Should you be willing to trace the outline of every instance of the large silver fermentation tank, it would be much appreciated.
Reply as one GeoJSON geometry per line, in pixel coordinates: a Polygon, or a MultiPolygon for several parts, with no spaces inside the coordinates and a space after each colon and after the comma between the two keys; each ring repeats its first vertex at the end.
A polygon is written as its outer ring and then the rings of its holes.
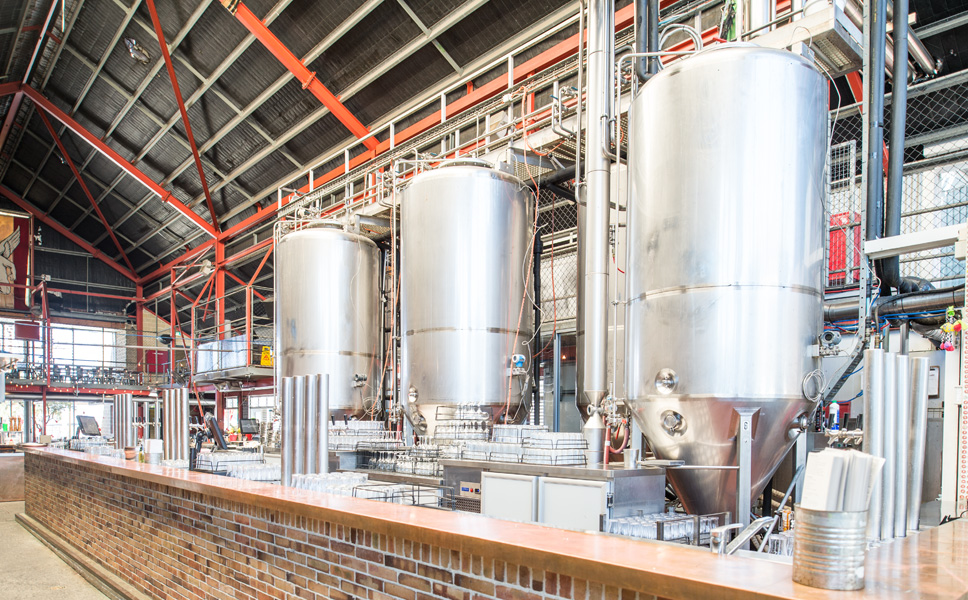
{"type": "Polygon", "coordinates": [[[375,243],[366,237],[345,231],[340,225],[332,222],[311,222],[307,226],[282,236],[275,249],[276,345],[277,379],[302,375],[325,374],[330,376],[330,413],[337,418],[360,415],[380,398],[381,351],[380,285],[380,252],[375,243]]]}
{"type": "Polygon", "coordinates": [[[518,177],[475,163],[461,162],[421,173],[413,178],[402,198],[401,237],[401,331],[402,335],[401,394],[407,402],[407,415],[418,431],[433,433],[440,408],[479,403],[495,421],[503,420],[506,406],[511,419],[523,419],[527,410],[519,410],[523,395],[531,392],[527,374],[512,375],[512,355],[522,355],[529,368],[531,353],[527,344],[533,334],[533,306],[524,284],[532,268],[529,258],[532,233],[531,194],[518,177]]]}
{"type": "MultiPolygon", "coordinates": [[[[810,347],[817,344],[822,324],[822,293],[824,164],[827,145],[827,81],[812,64],[791,52],[746,45],[731,45],[702,52],[666,68],[646,83],[633,103],[630,139],[631,193],[629,203],[626,389],[636,418],[658,458],[680,460],[693,467],[737,465],[738,408],[753,408],[752,499],[756,498],[799,433],[799,420],[813,412],[822,384],[810,347]]],[[[736,511],[736,471],[720,469],[670,469],[669,478],[688,512],[736,511]]]]}

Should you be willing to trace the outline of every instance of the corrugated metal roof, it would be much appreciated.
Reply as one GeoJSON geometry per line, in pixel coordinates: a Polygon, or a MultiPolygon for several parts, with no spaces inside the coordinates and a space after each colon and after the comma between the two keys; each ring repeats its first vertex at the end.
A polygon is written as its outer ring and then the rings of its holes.
{"type": "MultiPolygon", "coordinates": [[[[200,180],[185,143],[186,137],[166,69],[147,79],[161,58],[158,43],[153,37],[146,5],[139,0],[85,0],[43,94],[69,112],[93,76],[91,67],[107,57],[102,72],[92,84],[75,118],[99,138],[124,113],[119,125],[104,141],[128,160],[146,153],[136,166],[154,181],[171,180],[168,189],[185,204],[202,195],[200,180]],[[135,38],[152,57],[148,66],[134,61],[124,45],[123,37],[135,38]],[[124,7],[139,2],[133,19],[112,45],[124,18],[124,7]],[[175,123],[146,151],[163,123],[175,123]],[[142,86],[145,92],[131,100],[142,86]]],[[[232,128],[230,122],[287,71],[259,42],[253,42],[188,111],[197,143],[204,148],[205,172],[210,186],[222,185],[212,196],[217,212],[223,215],[249,203],[251,196],[300,170],[278,150],[263,157],[225,186],[215,171],[229,175],[271,145],[259,128],[273,138],[291,137],[281,148],[306,166],[349,139],[350,133],[335,117],[327,114],[293,136],[320,107],[319,102],[292,79],[232,128]]],[[[402,58],[395,66],[344,102],[364,124],[371,124],[455,72],[397,0],[385,0],[307,66],[336,95],[379,68],[389,58],[402,58]],[[409,57],[399,57],[401,49],[416,41],[419,49],[409,57]]],[[[464,67],[557,9],[572,4],[571,0],[491,0],[436,38],[459,65],[464,67]]],[[[50,206],[65,188],[67,197],[57,203],[52,216],[70,227],[90,205],[71,182],[71,174],[55,155],[41,165],[51,145],[45,127],[33,117],[28,126],[45,144],[25,134],[1,183],[23,193],[36,172],[50,184],[35,182],[27,192],[28,200],[42,207],[50,206]]],[[[218,3],[209,3],[183,40],[171,52],[184,99],[209,84],[203,83],[247,36],[245,28],[218,3]]],[[[363,0],[291,0],[269,28],[299,57],[308,52],[363,5],[363,0]]],[[[154,196],[118,227],[119,234],[136,242],[155,230],[159,232],[131,255],[138,265],[197,234],[198,228],[154,196]]],[[[147,196],[145,187],[126,175],[102,201],[102,209],[110,219],[119,221],[147,196]]],[[[183,30],[192,14],[208,0],[156,0],[159,16],[169,44],[183,30]]],[[[430,28],[466,4],[467,0],[405,0],[422,23],[430,28]]],[[[97,154],[86,167],[93,192],[99,195],[122,173],[112,162],[97,154]]],[[[25,6],[31,22],[44,18],[50,0],[26,0],[2,3],[0,18],[16,20],[25,6]]],[[[914,0],[922,24],[958,11],[956,0],[914,0]]],[[[64,144],[80,166],[92,150],[80,137],[65,133],[64,144]]],[[[92,241],[103,236],[103,226],[91,215],[80,222],[76,233],[92,241]]],[[[523,61],[574,33],[575,26],[557,33],[518,58],[523,61]]],[[[248,7],[261,17],[283,0],[245,0],[248,7]]],[[[398,124],[401,128],[437,110],[432,105],[398,124]]],[[[9,35],[0,35],[0,66],[10,47],[9,35]]],[[[250,207],[223,225],[231,226],[256,211],[250,207]]],[[[208,212],[202,203],[193,209],[207,220],[208,212]]],[[[99,245],[114,255],[113,244],[103,239],[99,245]]],[[[501,75],[500,66],[476,83],[501,75]]],[[[343,164],[339,156],[321,170],[343,164]]],[[[939,37],[946,49],[954,43],[939,37]]],[[[0,112],[10,102],[0,99],[0,112]]],[[[456,90],[450,100],[465,92],[456,90]]]]}

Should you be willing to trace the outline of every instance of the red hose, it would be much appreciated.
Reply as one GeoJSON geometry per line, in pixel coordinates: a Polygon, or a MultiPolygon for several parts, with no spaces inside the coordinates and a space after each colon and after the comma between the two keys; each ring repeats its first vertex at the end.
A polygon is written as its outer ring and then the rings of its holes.
{"type": "Polygon", "coordinates": [[[629,440],[629,427],[627,421],[623,421],[623,427],[624,431],[623,440],[621,446],[617,449],[611,448],[610,429],[606,438],[606,447],[607,451],[613,454],[621,454],[626,448],[627,444],[629,440]]]}

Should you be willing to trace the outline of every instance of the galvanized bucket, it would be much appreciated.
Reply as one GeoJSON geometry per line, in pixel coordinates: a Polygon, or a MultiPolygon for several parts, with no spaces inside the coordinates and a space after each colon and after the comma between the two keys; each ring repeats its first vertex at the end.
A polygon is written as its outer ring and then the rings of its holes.
{"type": "Polygon", "coordinates": [[[857,512],[834,512],[809,510],[796,505],[795,516],[793,566],[793,580],[798,583],[817,588],[833,590],[859,590],[864,588],[864,569],[867,543],[866,536],[867,511],[857,512]]]}

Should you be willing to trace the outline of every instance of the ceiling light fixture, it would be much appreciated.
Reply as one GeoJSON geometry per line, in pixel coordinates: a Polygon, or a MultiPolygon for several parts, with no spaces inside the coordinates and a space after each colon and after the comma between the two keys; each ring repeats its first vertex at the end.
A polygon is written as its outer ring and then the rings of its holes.
{"type": "Polygon", "coordinates": [[[129,53],[132,58],[143,65],[147,65],[151,60],[151,56],[135,39],[125,37],[124,41],[129,53]]]}

